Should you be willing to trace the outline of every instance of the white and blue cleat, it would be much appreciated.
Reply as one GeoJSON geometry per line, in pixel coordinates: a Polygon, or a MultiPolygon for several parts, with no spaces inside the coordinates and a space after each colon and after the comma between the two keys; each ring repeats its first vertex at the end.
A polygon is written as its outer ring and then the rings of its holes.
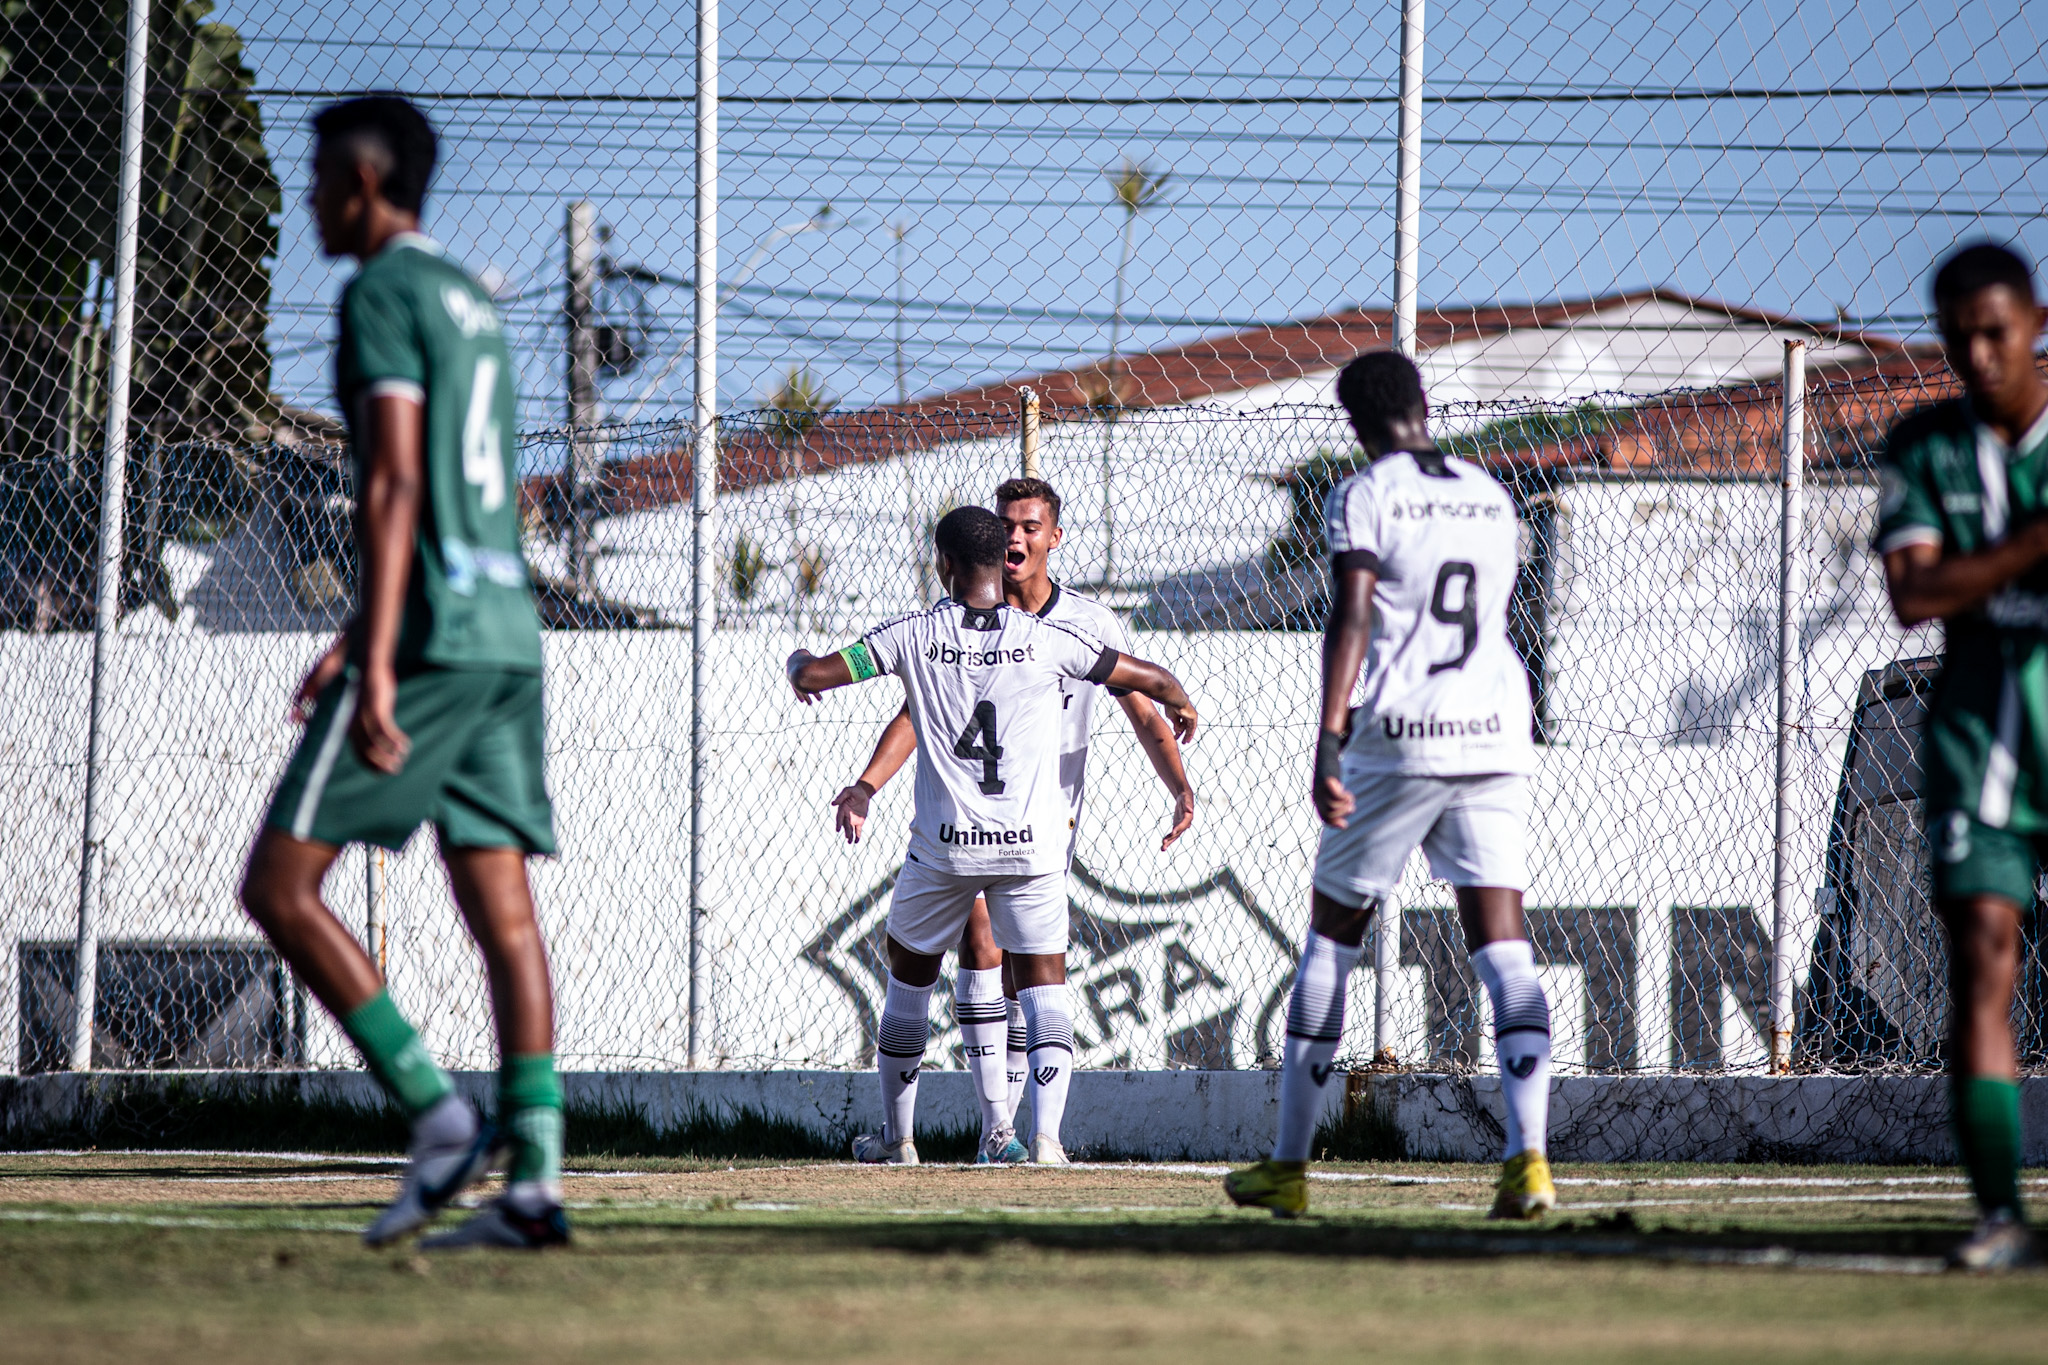
{"type": "Polygon", "coordinates": [[[893,1164],[914,1166],[921,1163],[913,1140],[907,1137],[893,1143],[886,1142],[879,1135],[859,1134],[852,1140],[852,1154],[856,1162],[864,1164],[893,1164]]]}
{"type": "Polygon", "coordinates": [[[1013,1127],[1006,1125],[990,1133],[983,1141],[976,1155],[975,1164],[990,1164],[1007,1165],[1028,1164],[1031,1159],[1029,1152],[1017,1137],[1013,1127]]]}
{"type": "Polygon", "coordinates": [[[470,1135],[458,1142],[414,1143],[398,1196],[361,1235],[370,1247],[381,1247],[396,1241],[432,1221],[451,1201],[487,1174],[499,1147],[499,1137],[493,1125],[479,1123],[466,1104],[462,1106],[470,1121],[470,1135]]]}

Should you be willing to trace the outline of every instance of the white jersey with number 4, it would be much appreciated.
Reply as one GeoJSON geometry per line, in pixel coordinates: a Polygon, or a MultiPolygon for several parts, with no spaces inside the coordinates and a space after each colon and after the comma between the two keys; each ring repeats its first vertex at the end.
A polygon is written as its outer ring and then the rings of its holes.
{"type": "Polygon", "coordinates": [[[1076,627],[1002,606],[979,610],[945,598],[930,609],[897,618],[871,631],[843,653],[856,680],[885,673],[901,677],[918,742],[914,811],[909,851],[914,860],[947,872],[1028,875],[1063,871],[1068,859],[1071,807],[1061,782],[1063,682],[1076,679],[1100,686],[1115,667],[1119,653],[1076,627]]]}
{"type": "Polygon", "coordinates": [[[1524,667],[1507,634],[1507,615],[1517,571],[1517,523],[1511,498],[1503,486],[1471,462],[1429,451],[1391,453],[1340,483],[1327,500],[1325,530],[1334,568],[1370,568],[1376,575],[1371,643],[1344,763],[1352,771],[1422,776],[1528,774],[1535,765],[1529,685],[1524,667]]]}

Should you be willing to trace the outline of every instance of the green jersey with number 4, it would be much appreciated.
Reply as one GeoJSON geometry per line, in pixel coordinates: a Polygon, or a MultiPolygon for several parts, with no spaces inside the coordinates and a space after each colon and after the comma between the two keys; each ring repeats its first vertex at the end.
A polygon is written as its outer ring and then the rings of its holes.
{"type": "Polygon", "coordinates": [[[357,462],[357,488],[362,487],[370,399],[380,395],[402,395],[422,404],[425,414],[424,479],[415,550],[397,656],[400,666],[540,671],[542,650],[528,567],[521,550],[514,440],[516,425],[515,376],[499,313],[484,288],[424,235],[404,232],[367,261],[342,294],[336,392],[351,431],[357,462]]]}
{"type": "MultiPolygon", "coordinates": [[[[1948,617],[1941,679],[1931,700],[1921,748],[1926,819],[1934,832],[1954,813],[1988,828],[2032,836],[2048,835],[2048,566],[2035,566],[1993,594],[1982,606],[1948,617]]],[[[2020,523],[2048,515],[2048,413],[2039,418],[2013,448],[1977,419],[1966,401],[1956,399],[1919,410],[1894,425],[1878,462],[1883,487],[1874,547],[1883,555],[1918,544],[1936,547],[1945,555],[1972,555],[2000,542],[2020,523]]]]}

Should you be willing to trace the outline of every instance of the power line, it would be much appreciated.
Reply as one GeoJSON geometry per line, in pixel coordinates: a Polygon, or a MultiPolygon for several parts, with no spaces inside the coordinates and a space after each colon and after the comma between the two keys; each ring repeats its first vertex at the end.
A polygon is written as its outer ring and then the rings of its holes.
{"type": "MultiPolygon", "coordinates": [[[[1429,146],[1489,149],[1628,151],[1823,155],[1979,157],[2048,160],[2048,148],[1974,145],[1818,144],[1576,139],[1551,137],[1432,137],[1429,146]]],[[[1082,165],[994,163],[904,156],[887,158],[888,167],[1022,173],[1045,171],[1093,178],[1103,173],[1101,165],[1082,165]]],[[[464,135],[470,142],[568,150],[589,157],[589,139],[574,135],[551,137],[545,133],[501,132],[493,125],[464,135]]],[[[873,153],[721,147],[721,158],[874,164],[873,153]]],[[[1311,180],[1289,176],[1235,176],[1175,170],[1178,181],[1271,183],[1275,181],[1343,188],[1344,182],[1311,180]]],[[[607,143],[609,154],[658,154],[679,159],[694,155],[691,144],[680,130],[677,143],[607,143]]],[[[1344,145],[1394,147],[1394,136],[1361,136],[1346,139],[1344,145]]],[[[958,129],[960,137],[993,136],[998,129],[958,129]]],[[[1088,138],[1115,142],[1116,134],[1089,131],[1088,138]]],[[[1224,135],[1228,138],[1284,139],[1286,135],[1224,135]]],[[[868,135],[878,137],[914,136],[884,131],[868,135]]]]}
{"type": "MultiPolygon", "coordinates": [[[[1424,93],[1422,103],[1440,106],[1538,104],[1549,106],[1582,104],[1904,98],[1976,98],[2048,94],[2048,81],[1971,84],[1794,87],[1649,88],[1537,91],[1525,85],[1470,93],[1424,93]]],[[[763,107],[853,107],[942,105],[965,108],[1034,108],[1365,107],[1395,104],[1396,93],[1365,95],[1159,95],[1155,96],[834,94],[754,95],[734,92],[720,95],[720,105],[763,107]]],[[[693,106],[695,94],[616,91],[400,90],[409,99],[425,102],[562,105],[618,103],[693,106]]],[[[334,100],[356,96],[360,90],[341,88],[254,87],[247,92],[258,97],[285,100],[334,100]]],[[[23,83],[4,88],[42,93],[75,92],[114,94],[115,86],[32,85],[23,83]]]]}

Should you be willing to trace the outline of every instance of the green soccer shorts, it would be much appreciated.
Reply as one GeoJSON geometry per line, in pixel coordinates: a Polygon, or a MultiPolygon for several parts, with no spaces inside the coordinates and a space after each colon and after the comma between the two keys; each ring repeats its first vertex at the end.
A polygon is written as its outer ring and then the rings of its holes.
{"type": "Polygon", "coordinates": [[[1930,812],[1926,831],[1932,863],[1932,892],[1937,901],[1991,894],[2012,901],[2024,911],[2034,903],[2038,878],[2048,846],[2043,837],[1990,826],[1964,811],[1930,812]]]}
{"type": "Polygon", "coordinates": [[[555,853],[551,805],[544,780],[544,726],[541,676],[521,672],[430,668],[400,677],[394,710],[396,724],[412,741],[408,758],[398,775],[384,775],[364,763],[347,736],[359,688],[353,665],[325,689],[273,799],[265,823],[293,837],[338,846],[360,841],[398,851],[422,823],[433,822],[446,845],[454,847],[517,847],[530,854],[555,853]]]}

